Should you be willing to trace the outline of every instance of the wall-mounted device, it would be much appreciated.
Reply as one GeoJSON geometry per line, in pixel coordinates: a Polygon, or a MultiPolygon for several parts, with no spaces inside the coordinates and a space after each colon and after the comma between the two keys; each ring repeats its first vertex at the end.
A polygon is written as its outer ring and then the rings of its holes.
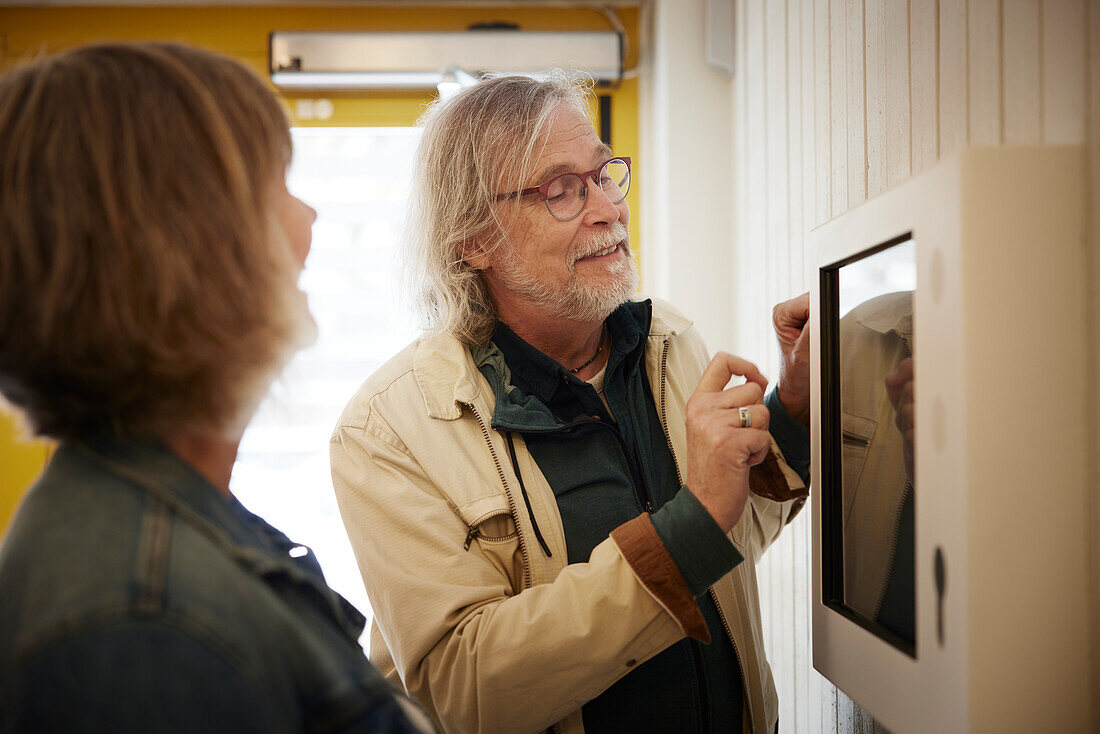
{"type": "Polygon", "coordinates": [[[811,235],[812,273],[811,313],[813,372],[813,666],[895,733],[1090,731],[1087,482],[1088,443],[1084,163],[1080,147],[967,149],[815,230],[811,235]]]}

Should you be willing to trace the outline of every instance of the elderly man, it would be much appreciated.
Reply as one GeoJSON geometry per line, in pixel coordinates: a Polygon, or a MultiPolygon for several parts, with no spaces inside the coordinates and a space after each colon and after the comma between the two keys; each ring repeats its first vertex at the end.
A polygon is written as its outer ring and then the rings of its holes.
{"type": "MultiPolygon", "coordinates": [[[[411,248],[431,330],[370,377],[348,405],[331,440],[335,489],[375,613],[371,650],[374,663],[409,690],[447,732],[774,731],[778,705],[763,647],[754,566],[759,555],[804,502],[805,485],[780,456],[767,428],[776,413],[797,429],[754,365],[726,353],[710,359],[690,322],[664,302],[631,299],[638,283],[627,237],[630,158],[616,155],[599,140],[587,118],[585,90],[563,79],[501,77],[465,90],[429,114],[420,147],[411,248]],[[726,388],[735,374],[746,382],[726,388]]],[[[787,335],[787,359],[804,360],[804,301],[776,310],[787,335]]],[[[784,399],[805,408],[805,375],[792,368],[778,388],[784,399]]]]}

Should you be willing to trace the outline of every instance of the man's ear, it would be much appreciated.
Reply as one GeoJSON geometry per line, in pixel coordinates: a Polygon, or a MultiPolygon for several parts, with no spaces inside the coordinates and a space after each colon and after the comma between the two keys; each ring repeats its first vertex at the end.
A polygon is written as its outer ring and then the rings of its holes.
{"type": "Polygon", "coordinates": [[[483,271],[490,269],[491,265],[491,259],[479,237],[463,242],[460,250],[462,258],[470,267],[476,270],[483,271]]]}

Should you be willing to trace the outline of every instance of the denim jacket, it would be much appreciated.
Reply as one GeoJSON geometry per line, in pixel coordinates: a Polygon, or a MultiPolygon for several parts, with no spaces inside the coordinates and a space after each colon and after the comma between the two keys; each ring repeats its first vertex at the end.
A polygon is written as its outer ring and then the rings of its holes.
{"type": "Polygon", "coordinates": [[[370,666],[357,642],[365,623],[363,616],[327,585],[314,556],[214,487],[177,456],[159,444],[109,439],[63,444],[25,500],[0,550],[0,732],[58,731],[259,732],[406,732],[422,730],[411,721],[423,717],[370,666]]]}

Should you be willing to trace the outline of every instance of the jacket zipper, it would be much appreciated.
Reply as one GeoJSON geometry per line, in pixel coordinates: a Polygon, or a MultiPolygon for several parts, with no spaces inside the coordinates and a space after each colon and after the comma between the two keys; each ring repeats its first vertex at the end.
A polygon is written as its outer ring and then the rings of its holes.
{"type": "MultiPolygon", "coordinates": [[[[750,730],[754,730],[753,715],[751,704],[751,697],[745,681],[744,666],[741,655],[724,612],[719,603],[716,594],[712,587],[708,592],[715,606],[736,658],[742,683],[744,706],[747,713],[750,726],[750,730]]],[[[663,346],[660,367],[660,415],[661,423],[668,447],[673,458],[679,482],[684,485],[674,447],[667,426],[666,401],[667,367],[667,360],[670,343],[670,338],[665,338],[663,346]]]]}
{"type": "MultiPolygon", "coordinates": [[[[509,509],[518,533],[518,541],[523,563],[523,576],[521,588],[525,589],[530,586],[530,562],[528,551],[523,532],[519,532],[521,527],[515,501],[509,489],[501,463],[491,442],[491,436],[486,424],[477,409],[472,402],[464,403],[471,411],[478,423],[485,441],[488,447],[509,504],[509,509]]],[[[468,534],[467,542],[473,542],[468,534]]],[[[476,532],[472,528],[470,532],[476,532]]]]}
{"type": "Polygon", "coordinates": [[[493,510],[481,516],[472,522],[469,528],[464,544],[464,550],[468,550],[474,540],[478,536],[480,525],[491,518],[506,514],[510,514],[506,511],[501,511],[493,510]]]}
{"type": "Polygon", "coordinates": [[[843,431],[842,434],[843,441],[860,446],[865,447],[869,446],[872,441],[868,438],[850,431],[843,431]]]}

